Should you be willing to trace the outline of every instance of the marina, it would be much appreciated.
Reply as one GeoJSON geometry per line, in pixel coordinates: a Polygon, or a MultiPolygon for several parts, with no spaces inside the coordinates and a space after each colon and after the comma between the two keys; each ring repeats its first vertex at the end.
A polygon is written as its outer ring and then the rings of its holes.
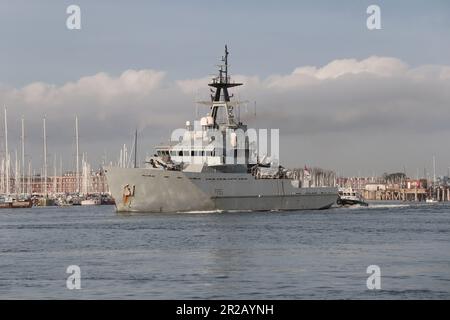
{"type": "Polygon", "coordinates": [[[8,147],[8,123],[7,110],[5,106],[3,116],[4,150],[0,165],[0,208],[13,208],[17,209],[38,206],[96,205],[107,204],[113,204],[115,200],[111,198],[104,173],[101,168],[96,171],[92,170],[86,159],[87,155],[83,154],[80,162],[78,130],[78,117],[75,116],[75,135],[76,147],[75,170],[63,172],[63,164],[61,159],[59,165],[59,176],[57,172],[57,162],[55,153],[53,164],[53,175],[49,175],[48,171],[49,167],[48,160],[46,124],[46,118],[42,118],[42,142],[43,150],[42,154],[43,162],[38,175],[33,169],[31,159],[26,166],[25,161],[25,118],[21,117],[21,135],[20,140],[21,150],[20,159],[16,149],[14,160],[15,165],[11,166],[11,154],[8,147]]]}

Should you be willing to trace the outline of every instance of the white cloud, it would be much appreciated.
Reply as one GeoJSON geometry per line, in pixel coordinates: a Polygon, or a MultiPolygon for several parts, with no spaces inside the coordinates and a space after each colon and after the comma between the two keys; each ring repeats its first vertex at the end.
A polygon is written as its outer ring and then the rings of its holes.
{"type": "Polygon", "coordinates": [[[204,78],[194,79],[190,79],[180,80],[176,81],[177,86],[179,87],[182,92],[189,95],[193,95],[197,94],[198,90],[203,89],[204,89],[207,84],[211,81],[211,77],[202,77],[204,78]]]}
{"type": "Polygon", "coordinates": [[[133,98],[145,96],[158,87],[163,79],[165,74],[164,72],[149,70],[127,70],[118,77],[113,77],[103,72],[90,76],[84,77],[75,82],[70,82],[59,87],[54,85],[38,82],[28,85],[21,89],[11,92],[13,99],[20,100],[30,105],[37,104],[44,104],[50,106],[59,105],[65,102],[88,97],[93,99],[102,104],[111,103],[115,99],[127,96],[133,98]]]}
{"type": "Polygon", "coordinates": [[[369,75],[384,77],[397,76],[404,74],[409,67],[403,62],[395,58],[373,56],[360,61],[353,59],[347,59],[335,60],[322,67],[308,66],[296,68],[291,74],[282,76],[277,75],[270,77],[267,81],[267,86],[275,88],[283,89],[312,84],[317,84],[320,80],[335,79],[347,75],[355,75],[363,73],[369,75]]]}
{"type": "Polygon", "coordinates": [[[348,59],[336,60],[321,68],[311,67],[305,70],[305,68],[298,68],[294,70],[293,74],[303,74],[306,70],[306,74],[313,76],[319,79],[333,79],[348,74],[352,74],[367,73],[379,76],[390,76],[402,74],[408,69],[408,66],[400,60],[395,58],[373,56],[360,61],[353,59],[348,59]]]}
{"type": "MultiPolygon", "coordinates": [[[[312,161],[335,158],[352,166],[357,165],[348,154],[355,152],[352,147],[379,148],[393,152],[398,150],[398,142],[407,139],[414,139],[419,148],[403,152],[405,156],[422,156],[420,149],[425,145],[442,151],[442,145],[435,135],[450,134],[450,66],[420,66],[412,68],[397,58],[373,56],[363,60],[347,59],[335,60],[324,66],[303,66],[286,75],[272,75],[266,78],[254,76],[236,75],[233,80],[245,83],[235,91],[236,97],[245,100],[258,100],[258,118],[261,126],[281,128],[281,135],[293,136],[298,145],[288,149],[287,158],[300,161],[309,155],[317,155],[312,161]],[[328,151],[334,148],[336,143],[343,143],[337,151],[346,153],[331,156],[328,151]]],[[[22,88],[0,87],[0,100],[8,106],[11,121],[16,121],[23,113],[26,117],[29,131],[35,133],[33,144],[39,146],[41,116],[47,114],[50,134],[52,126],[60,130],[60,134],[53,133],[53,143],[70,145],[72,137],[73,117],[77,114],[92,148],[89,152],[95,154],[104,149],[120,148],[121,138],[135,127],[146,128],[149,141],[164,141],[169,135],[171,129],[182,126],[185,121],[194,117],[195,107],[194,101],[207,99],[210,93],[208,85],[210,78],[167,80],[163,71],[149,70],[128,70],[117,76],[100,73],[58,86],[40,82],[32,83],[22,88]]],[[[252,113],[241,115],[255,125],[252,113]]],[[[376,160],[365,158],[366,164],[376,166],[376,160]]],[[[399,154],[393,162],[404,161],[399,154]]]]}

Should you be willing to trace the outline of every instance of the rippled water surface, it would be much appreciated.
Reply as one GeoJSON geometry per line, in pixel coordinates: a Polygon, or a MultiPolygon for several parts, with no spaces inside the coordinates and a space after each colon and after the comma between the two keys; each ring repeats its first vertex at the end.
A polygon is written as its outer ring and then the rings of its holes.
{"type": "Polygon", "coordinates": [[[312,298],[325,299],[413,299],[417,298],[450,299],[450,205],[421,205],[372,203],[369,208],[338,208],[321,211],[281,212],[209,213],[124,215],[116,214],[111,206],[56,208],[0,209],[0,298],[7,299],[23,298],[40,299],[56,298],[81,299],[114,299],[118,298],[141,299],[308,299],[312,298]],[[365,271],[369,265],[378,265],[381,269],[381,290],[373,291],[367,289],[366,282],[368,275],[365,271]],[[66,285],[68,265],[78,265],[81,269],[81,290],[67,290],[66,285]]]}

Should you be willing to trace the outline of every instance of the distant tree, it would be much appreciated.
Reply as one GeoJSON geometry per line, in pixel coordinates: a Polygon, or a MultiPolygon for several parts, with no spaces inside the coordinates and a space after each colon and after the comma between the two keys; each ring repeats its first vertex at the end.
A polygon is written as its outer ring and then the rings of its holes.
{"type": "Polygon", "coordinates": [[[396,172],[398,173],[393,173],[389,174],[385,173],[383,175],[385,182],[389,184],[389,183],[393,184],[400,183],[404,182],[406,179],[407,178],[405,173],[401,172],[396,172]]]}

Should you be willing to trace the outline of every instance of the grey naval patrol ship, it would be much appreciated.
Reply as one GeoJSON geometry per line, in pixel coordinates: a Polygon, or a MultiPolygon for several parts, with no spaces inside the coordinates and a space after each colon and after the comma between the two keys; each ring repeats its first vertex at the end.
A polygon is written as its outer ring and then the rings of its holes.
{"type": "Polygon", "coordinates": [[[302,181],[290,179],[288,171],[274,161],[267,163],[259,160],[266,157],[255,156],[255,148],[247,136],[248,127],[235,117],[234,110],[238,104],[229,93],[228,89],[243,84],[232,82],[228,73],[228,51],[225,45],[225,54],[222,58],[218,76],[213,78],[210,84],[211,100],[202,103],[209,105],[209,113],[193,126],[188,121],[184,130],[177,139],[167,144],[156,146],[156,153],[145,160],[145,166],[141,168],[131,168],[108,166],[104,168],[110,190],[115,202],[117,212],[178,212],[201,211],[258,211],[281,210],[320,209],[328,208],[335,203],[338,197],[338,190],[334,187],[302,187],[302,181]]]}

